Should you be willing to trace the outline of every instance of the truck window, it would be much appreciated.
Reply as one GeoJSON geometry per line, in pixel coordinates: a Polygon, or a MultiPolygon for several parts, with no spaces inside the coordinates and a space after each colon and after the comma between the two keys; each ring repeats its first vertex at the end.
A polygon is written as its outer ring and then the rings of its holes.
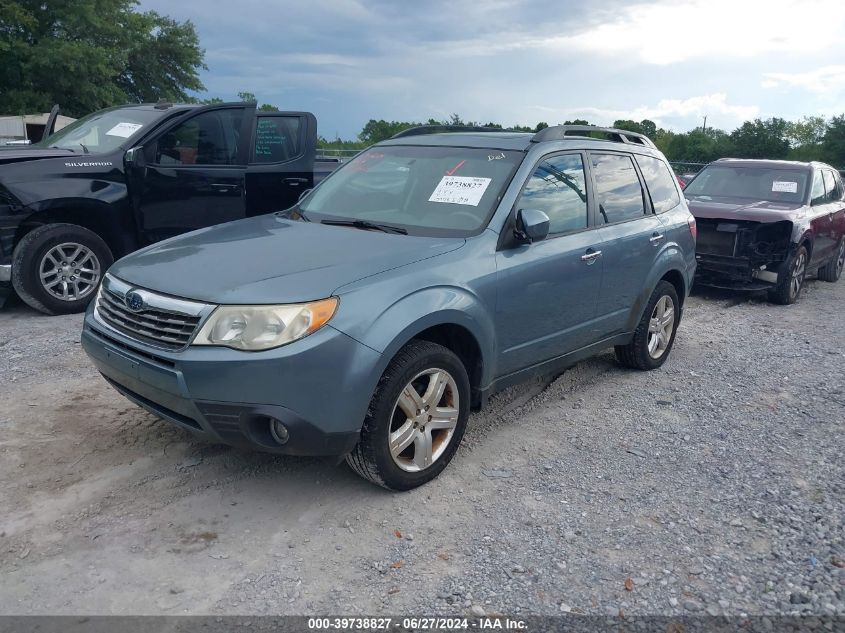
{"type": "Polygon", "coordinates": [[[255,142],[252,159],[253,163],[273,163],[287,161],[301,154],[300,131],[301,118],[294,116],[260,116],[257,121],[255,142]]]}
{"type": "Polygon", "coordinates": [[[167,132],[158,139],[155,162],[162,165],[234,165],[238,163],[239,138],[244,109],[229,109],[208,111],[191,118],[167,132]]]}

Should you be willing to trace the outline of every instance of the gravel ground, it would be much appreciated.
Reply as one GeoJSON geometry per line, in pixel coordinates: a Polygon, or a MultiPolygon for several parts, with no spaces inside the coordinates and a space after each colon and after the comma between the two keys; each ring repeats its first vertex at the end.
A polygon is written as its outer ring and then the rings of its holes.
{"type": "Polygon", "coordinates": [[[608,353],[582,363],[551,381],[525,384],[496,396],[484,413],[473,415],[463,447],[441,478],[411,493],[393,494],[367,484],[342,465],[316,460],[273,457],[200,442],[123,400],[95,373],[77,342],[81,316],[45,318],[15,304],[0,312],[0,609],[2,614],[528,614],[845,614],[845,471],[842,434],[845,417],[845,285],[810,281],[799,304],[781,308],[747,296],[708,292],[692,296],[669,363],[652,374],[622,370],[608,353]]]}

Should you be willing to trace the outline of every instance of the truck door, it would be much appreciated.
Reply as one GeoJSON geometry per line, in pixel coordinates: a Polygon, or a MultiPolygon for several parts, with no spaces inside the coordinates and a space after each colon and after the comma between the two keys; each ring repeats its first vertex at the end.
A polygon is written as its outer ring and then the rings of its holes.
{"type": "Polygon", "coordinates": [[[144,143],[145,167],[132,175],[136,210],[144,242],[150,243],[189,231],[245,217],[245,171],[250,148],[250,138],[254,116],[254,105],[247,104],[243,106],[216,106],[201,108],[163,129],[151,140],[144,143]]]}
{"type": "Polygon", "coordinates": [[[317,123],[313,114],[302,112],[278,112],[268,113],[260,112],[257,116],[253,133],[246,176],[246,195],[247,215],[253,216],[286,209],[297,202],[302,192],[313,187],[314,167],[317,138],[317,123]]]}

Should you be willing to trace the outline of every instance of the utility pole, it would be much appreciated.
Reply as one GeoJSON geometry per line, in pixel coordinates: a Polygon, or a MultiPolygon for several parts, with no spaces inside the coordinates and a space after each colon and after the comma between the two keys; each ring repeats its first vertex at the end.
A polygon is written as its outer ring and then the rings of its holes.
{"type": "Polygon", "coordinates": [[[707,115],[704,115],[703,120],[702,133],[704,134],[706,131],[706,127],[707,115]]]}

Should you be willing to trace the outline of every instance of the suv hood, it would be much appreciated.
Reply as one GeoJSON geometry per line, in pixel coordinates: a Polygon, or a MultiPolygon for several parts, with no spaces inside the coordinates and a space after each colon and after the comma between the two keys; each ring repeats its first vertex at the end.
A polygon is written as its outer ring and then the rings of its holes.
{"type": "Polygon", "coordinates": [[[452,251],[464,245],[465,239],[451,238],[416,237],[290,220],[271,214],[215,226],[164,241],[127,256],[113,265],[109,273],[131,284],[165,294],[217,304],[262,304],[291,303],[322,299],[332,295],[339,287],[381,272],[452,251]]]}
{"type": "Polygon", "coordinates": [[[58,149],[26,148],[24,149],[14,147],[10,148],[0,148],[0,164],[35,160],[51,158],[57,158],[73,156],[76,154],[69,150],[58,149]]]}
{"type": "Polygon", "coordinates": [[[696,196],[687,198],[688,208],[696,218],[740,220],[762,222],[774,222],[791,219],[794,214],[805,206],[800,203],[762,201],[724,197],[696,196]]]}

